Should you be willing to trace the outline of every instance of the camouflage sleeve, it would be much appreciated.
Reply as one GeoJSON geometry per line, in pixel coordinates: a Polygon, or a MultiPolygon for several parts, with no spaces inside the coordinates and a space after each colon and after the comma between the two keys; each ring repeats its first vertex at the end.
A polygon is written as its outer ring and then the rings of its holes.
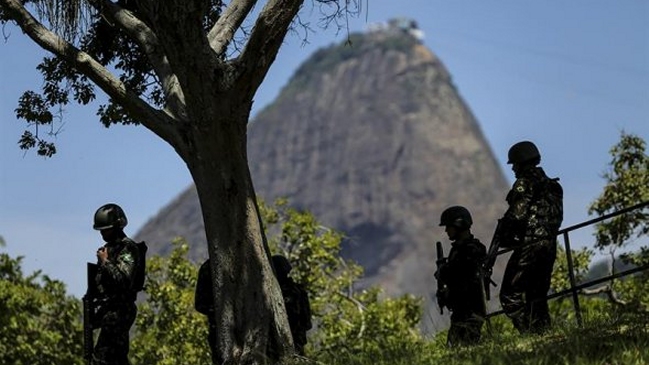
{"type": "Polygon", "coordinates": [[[507,200],[509,207],[504,216],[506,220],[510,221],[510,223],[517,225],[525,225],[529,215],[529,208],[533,197],[532,184],[528,179],[517,179],[507,196],[507,200]]]}
{"type": "Polygon", "coordinates": [[[108,283],[108,284],[116,289],[124,289],[128,290],[132,289],[134,279],[135,275],[136,265],[135,249],[129,245],[122,250],[117,256],[116,258],[110,258],[101,266],[102,276],[108,283]]]}

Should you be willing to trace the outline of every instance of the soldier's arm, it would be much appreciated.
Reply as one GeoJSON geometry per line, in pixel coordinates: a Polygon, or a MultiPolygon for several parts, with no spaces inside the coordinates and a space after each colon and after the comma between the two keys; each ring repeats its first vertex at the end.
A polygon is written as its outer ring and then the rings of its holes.
{"type": "Polygon", "coordinates": [[[520,225],[525,225],[529,215],[529,207],[532,200],[533,194],[530,181],[526,179],[517,179],[507,197],[507,200],[509,207],[505,214],[505,219],[509,224],[520,225]]]}
{"type": "Polygon", "coordinates": [[[444,263],[439,265],[436,274],[436,278],[440,281],[447,283],[453,279],[455,275],[455,261],[453,262],[446,260],[444,263]]]}
{"type": "Polygon", "coordinates": [[[126,247],[121,251],[117,257],[110,257],[101,265],[101,269],[105,275],[104,275],[112,286],[119,288],[131,288],[135,273],[136,257],[133,249],[126,247]]]}

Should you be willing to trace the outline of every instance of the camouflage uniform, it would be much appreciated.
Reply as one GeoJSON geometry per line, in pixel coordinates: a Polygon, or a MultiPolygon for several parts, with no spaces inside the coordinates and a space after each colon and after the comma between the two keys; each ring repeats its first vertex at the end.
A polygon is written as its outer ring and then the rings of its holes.
{"type": "Polygon", "coordinates": [[[207,340],[211,353],[213,364],[221,364],[222,362],[216,347],[217,340],[216,333],[216,324],[214,316],[214,303],[210,269],[209,260],[206,260],[199,268],[198,276],[195,293],[195,309],[200,313],[206,316],[208,323],[208,336],[207,340]]]}
{"type": "Polygon", "coordinates": [[[304,347],[307,342],[307,331],[312,328],[310,305],[307,292],[298,284],[293,281],[289,276],[282,279],[278,279],[282,292],[289,322],[290,328],[296,351],[299,355],[304,355],[304,347]]]}
{"type": "Polygon", "coordinates": [[[304,355],[304,347],[307,342],[307,331],[312,328],[310,304],[306,290],[299,284],[294,282],[288,275],[292,268],[287,258],[281,255],[273,255],[272,262],[282,293],[295,349],[298,354],[304,355]]]}
{"type": "Polygon", "coordinates": [[[550,287],[551,276],[556,255],[556,236],[563,218],[562,191],[558,182],[552,182],[541,168],[536,166],[529,166],[517,173],[517,179],[507,197],[509,207],[503,218],[503,238],[502,247],[515,247],[506,268],[500,293],[500,300],[504,311],[512,320],[515,327],[522,333],[532,332],[539,333],[550,327],[551,323],[546,297],[550,287]]]}
{"type": "Polygon", "coordinates": [[[480,273],[480,266],[486,255],[486,247],[472,235],[467,238],[452,242],[447,262],[441,265],[437,274],[439,281],[445,284],[448,289],[444,301],[447,307],[452,311],[450,328],[448,333],[447,342],[449,346],[476,344],[480,339],[482,326],[486,317],[486,310],[483,285],[480,273]]]}
{"type": "Polygon", "coordinates": [[[95,280],[98,293],[97,308],[95,315],[95,326],[101,329],[93,353],[92,364],[111,365],[129,365],[128,357],[129,347],[129,331],[136,317],[137,310],[135,302],[138,289],[134,288],[140,252],[137,247],[136,243],[127,237],[122,238],[109,242],[104,245],[108,252],[108,260],[103,264],[99,263],[99,267],[95,280]]]}

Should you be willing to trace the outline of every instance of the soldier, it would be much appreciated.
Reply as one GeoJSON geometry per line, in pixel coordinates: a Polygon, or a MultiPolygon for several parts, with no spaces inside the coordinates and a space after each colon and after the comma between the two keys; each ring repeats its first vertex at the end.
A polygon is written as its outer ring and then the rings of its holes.
{"type": "Polygon", "coordinates": [[[200,313],[206,316],[208,323],[208,337],[207,339],[211,354],[213,364],[222,364],[218,350],[217,352],[216,323],[214,313],[214,303],[210,267],[209,260],[207,260],[199,267],[198,276],[195,293],[195,309],[200,313]]]}
{"type": "Polygon", "coordinates": [[[539,165],[541,160],[541,156],[535,144],[529,141],[523,141],[513,145],[508,152],[508,164],[511,164],[516,180],[506,199],[509,207],[501,221],[502,248],[515,248],[506,267],[500,294],[500,301],[503,309],[520,333],[541,333],[550,327],[551,323],[546,297],[550,287],[551,276],[556,255],[556,237],[563,218],[563,191],[557,179],[550,179],[539,165]]]}
{"type": "Polygon", "coordinates": [[[486,307],[483,284],[481,273],[481,264],[484,260],[486,255],[486,248],[471,232],[472,218],[469,211],[465,207],[459,206],[453,206],[446,209],[441,215],[439,226],[445,226],[445,231],[452,242],[448,258],[440,264],[435,276],[438,280],[438,292],[438,302],[452,311],[451,324],[447,338],[447,344],[451,347],[461,345],[470,345],[479,342],[481,335],[481,329],[486,317],[486,307]]]}
{"type": "Polygon", "coordinates": [[[293,339],[296,352],[300,355],[304,356],[304,347],[307,342],[306,332],[312,328],[310,304],[306,290],[300,285],[294,282],[292,278],[288,276],[292,268],[287,258],[281,255],[274,255],[272,258],[272,263],[275,270],[276,276],[281,289],[286,309],[291,332],[293,339]]]}
{"type": "Polygon", "coordinates": [[[144,277],[143,255],[145,254],[137,243],[127,237],[123,230],[127,223],[126,215],[120,206],[110,203],[102,206],[95,212],[93,228],[99,231],[103,239],[106,243],[97,250],[98,268],[94,281],[97,293],[95,313],[93,317],[94,327],[101,329],[93,353],[91,364],[114,365],[129,365],[128,357],[129,347],[129,331],[135,319],[137,311],[135,303],[137,292],[142,289],[144,277]]]}

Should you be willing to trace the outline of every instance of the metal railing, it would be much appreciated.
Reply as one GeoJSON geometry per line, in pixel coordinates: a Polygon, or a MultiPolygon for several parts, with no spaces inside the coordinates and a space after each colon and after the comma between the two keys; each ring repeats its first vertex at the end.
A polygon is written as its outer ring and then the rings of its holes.
{"type": "MultiPolygon", "coordinates": [[[[570,233],[582,228],[590,226],[626,213],[645,208],[649,205],[649,201],[647,201],[606,215],[558,230],[557,238],[563,237],[568,269],[570,288],[557,292],[549,294],[546,298],[548,300],[567,296],[571,295],[577,321],[579,325],[583,324],[578,294],[581,290],[601,283],[623,277],[649,269],[649,265],[644,265],[600,278],[584,283],[577,284],[574,269],[574,264],[570,242],[570,233]]],[[[505,313],[502,309],[497,311],[492,312],[487,315],[488,318],[505,313]]],[[[512,247],[507,249],[499,250],[497,254],[498,256],[514,250],[512,247]]]]}

